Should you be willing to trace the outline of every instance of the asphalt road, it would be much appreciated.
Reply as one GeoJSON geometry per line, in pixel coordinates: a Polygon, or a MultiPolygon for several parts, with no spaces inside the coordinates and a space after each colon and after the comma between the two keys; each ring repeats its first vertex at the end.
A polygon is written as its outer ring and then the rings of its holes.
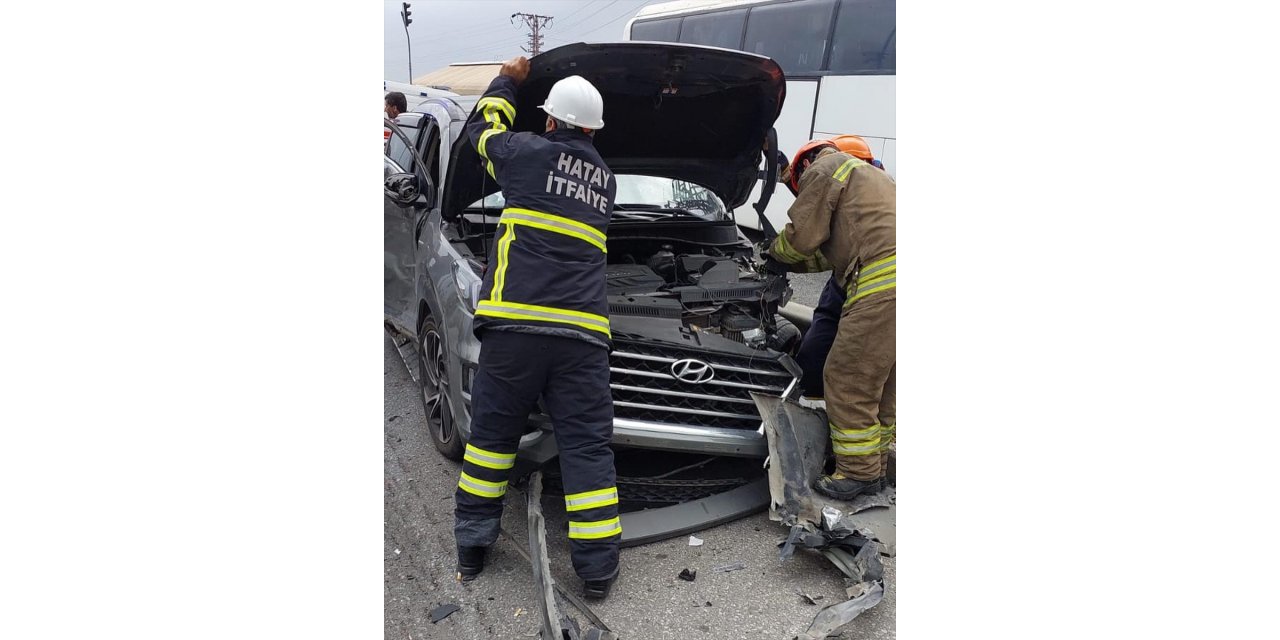
{"type": "MultiPolygon", "coordinates": [[[[483,576],[465,585],[454,581],[455,554],[452,533],[452,496],[461,466],[440,456],[431,444],[416,387],[389,338],[384,340],[384,560],[385,635],[388,639],[455,638],[537,638],[537,595],[530,567],[507,539],[498,540],[483,576]],[[462,608],[434,625],[429,612],[441,604],[456,604],[462,608]]],[[[797,591],[821,598],[820,606],[844,599],[841,574],[822,557],[799,551],[787,563],[778,562],[776,545],[787,531],[762,513],[698,533],[705,543],[699,547],[689,546],[687,537],[626,549],[621,552],[622,575],[608,601],[591,605],[596,614],[624,640],[679,638],[791,638],[807,627],[821,607],[805,604],[797,591]],[[680,581],[677,576],[685,568],[698,571],[695,582],[680,581]],[[744,563],[744,570],[717,572],[712,568],[744,563]]],[[[839,639],[895,638],[895,560],[886,559],[886,599],[857,619],[839,639]]],[[[552,571],[562,585],[576,592],[580,586],[569,562],[562,505],[550,497],[544,502],[552,571]]],[[[514,489],[508,493],[504,527],[522,544],[527,538],[524,496],[514,489]]],[[[826,275],[793,277],[797,302],[813,305],[826,279],[826,275]]]]}

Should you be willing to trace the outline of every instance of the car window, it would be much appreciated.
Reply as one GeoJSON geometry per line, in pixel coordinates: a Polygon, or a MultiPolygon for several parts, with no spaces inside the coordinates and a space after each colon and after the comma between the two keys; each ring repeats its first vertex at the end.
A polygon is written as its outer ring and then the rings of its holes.
{"type": "Polygon", "coordinates": [[[894,74],[896,70],[896,0],[842,0],[836,23],[829,67],[831,71],[845,73],[884,74],[894,74]]]}
{"type": "MultiPolygon", "coordinates": [[[[393,133],[389,140],[387,150],[387,156],[403,169],[406,172],[413,172],[413,158],[412,153],[401,137],[393,133]]],[[[400,130],[405,133],[412,143],[416,144],[420,131],[419,129],[409,127],[401,125],[400,130]]]]}
{"type": "Polygon", "coordinates": [[[714,220],[725,219],[729,216],[727,210],[716,195],[702,186],[689,182],[661,177],[634,175],[617,175],[616,205],[625,208],[629,205],[637,205],[684,210],[704,218],[714,220]]]}
{"type": "Polygon", "coordinates": [[[434,185],[440,185],[439,172],[439,157],[440,131],[432,118],[424,118],[425,126],[420,135],[426,136],[420,151],[423,161],[427,164],[426,173],[434,185]]]}
{"type": "Polygon", "coordinates": [[[732,11],[726,11],[700,15],[693,15],[685,17],[680,33],[680,42],[732,49],[739,49],[747,14],[747,9],[732,11]]]}
{"type": "Polygon", "coordinates": [[[827,45],[835,0],[802,0],[797,2],[751,8],[747,24],[744,50],[773,58],[787,74],[799,74],[821,70],[827,45]]]}
{"type": "MultiPolygon", "coordinates": [[[[617,192],[615,202],[618,208],[627,209],[629,205],[638,210],[655,209],[680,209],[708,220],[723,220],[729,218],[728,210],[720,199],[711,191],[694,183],[662,177],[623,174],[616,176],[617,192]]],[[[468,209],[502,209],[506,204],[501,192],[496,192],[468,206],[468,209]]]]}
{"type": "Polygon", "coordinates": [[[681,18],[667,18],[633,23],[631,33],[631,40],[640,41],[653,41],[676,42],[678,38],[681,18]]]}

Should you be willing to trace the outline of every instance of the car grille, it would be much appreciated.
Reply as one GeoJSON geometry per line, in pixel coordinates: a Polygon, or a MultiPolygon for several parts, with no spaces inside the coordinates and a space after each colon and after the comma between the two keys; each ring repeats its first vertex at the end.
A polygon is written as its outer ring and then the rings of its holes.
{"type": "Polygon", "coordinates": [[[753,391],[781,395],[794,378],[776,359],[747,357],[723,354],[709,354],[703,351],[620,341],[615,341],[615,350],[610,354],[611,380],[615,417],[656,423],[757,430],[762,422],[749,393],[753,391]],[[687,383],[672,376],[672,364],[686,357],[709,364],[714,372],[712,379],[702,383],[687,383]]]}

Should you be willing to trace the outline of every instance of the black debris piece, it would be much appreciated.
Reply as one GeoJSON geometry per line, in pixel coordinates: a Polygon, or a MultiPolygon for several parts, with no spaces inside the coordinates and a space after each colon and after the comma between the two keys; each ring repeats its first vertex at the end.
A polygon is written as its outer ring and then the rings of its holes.
{"type": "Polygon", "coordinates": [[[678,575],[679,579],[691,582],[695,581],[697,573],[696,570],[691,570],[685,567],[678,575]]]}
{"type": "Polygon", "coordinates": [[[460,610],[459,605],[450,603],[448,604],[443,604],[437,607],[430,612],[431,623],[434,624],[446,618],[453,613],[460,610]]]}
{"type": "Polygon", "coordinates": [[[393,422],[396,420],[400,418],[400,416],[398,415],[394,415],[389,418],[388,422],[393,422]]]}
{"type": "Polygon", "coordinates": [[[706,607],[710,607],[712,606],[712,602],[708,601],[705,604],[706,607]]]}

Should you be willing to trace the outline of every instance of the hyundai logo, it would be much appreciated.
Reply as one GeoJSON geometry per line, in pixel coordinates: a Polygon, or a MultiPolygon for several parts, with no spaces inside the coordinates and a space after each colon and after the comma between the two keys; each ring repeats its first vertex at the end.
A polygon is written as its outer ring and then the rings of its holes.
{"type": "Polygon", "coordinates": [[[714,378],[714,371],[709,364],[699,360],[693,359],[682,359],[671,364],[671,373],[673,377],[683,382],[694,384],[704,383],[714,378]]]}

